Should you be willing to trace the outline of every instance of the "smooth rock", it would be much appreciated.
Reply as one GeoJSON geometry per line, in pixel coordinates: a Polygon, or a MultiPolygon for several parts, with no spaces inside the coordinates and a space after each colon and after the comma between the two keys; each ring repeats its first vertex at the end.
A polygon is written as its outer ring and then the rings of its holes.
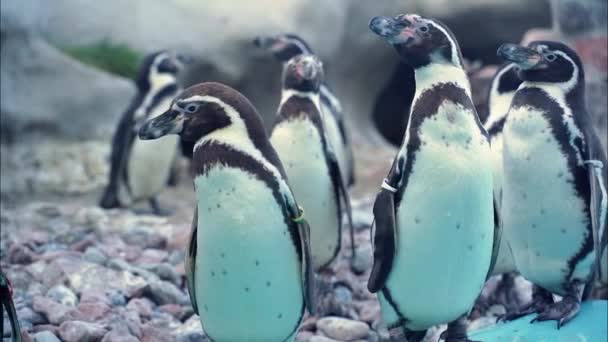
{"type": "Polygon", "coordinates": [[[176,342],[191,342],[208,341],[208,340],[202,329],[202,325],[198,316],[192,316],[180,327],[173,332],[176,337],[176,342]]]}
{"type": "Polygon", "coordinates": [[[100,341],[104,336],[107,332],[105,328],[98,324],[79,321],[67,321],[62,323],[59,329],[60,337],[66,342],[93,342],[100,341]]]}
{"type": "Polygon", "coordinates": [[[33,310],[29,307],[25,306],[18,309],[17,310],[17,316],[20,320],[25,321],[31,322],[34,325],[38,325],[42,324],[47,323],[47,319],[44,316],[37,312],[33,310]]]}
{"type": "Polygon", "coordinates": [[[300,331],[296,336],[295,342],[309,342],[310,340],[314,335],[315,334],[309,331],[300,331]]]}
{"type": "Polygon", "coordinates": [[[137,228],[133,229],[130,229],[122,234],[122,238],[127,244],[134,245],[138,246],[145,249],[164,249],[167,245],[167,239],[162,235],[153,231],[153,228],[137,228]]]}
{"type": "Polygon", "coordinates": [[[63,285],[56,285],[48,290],[46,296],[61,304],[72,307],[76,306],[78,302],[78,299],[75,293],[70,289],[63,285]]]}
{"type": "Polygon", "coordinates": [[[61,342],[58,337],[53,334],[52,332],[48,331],[42,331],[33,335],[33,341],[36,342],[61,342]]]}
{"type": "Polygon", "coordinates": [[[8,262],[15,264],[29,264],[36,259],[36,255],[28,246],[21,244],[15,244],[10,247],[8,251],[8,262]]]}
{"type": "Polygon", "coordinates": [[[101,341],[104,342],[137,342],[140,340],[135,337],[136,336],[131,335],[128,331],[122,330],[112,330],[106,334],[101,341]]]}
{"type": "Polygon", "coordinates": [[[108,258],[101,250],[95,247],[91,246],[85,250],[83,257],[86,261],[101,265],[104,265],[108,258]]]}
{"type": "Polygon", "coordinates": [[[325,317],[317,320],[317,328],[323,332],[327,336],[342,341],[353,341],[367,337],[370,330],[368,324],[339,317],[325,317]]]}
{"type": "Polygon", "coordinates": [[[171,283],[166,281],[159,280],[157,281],[152,281],[147,288],[146,292],[149,297],[159,305],[168,304],[174,303],[182,305],[188,305],[190,302],[189,297],[177,287],[171,283]]]}
{"type": "Polygon", "coordinates": [[[177,285],[181,282],[181,278],[177,272],[174,266],[168,263],[160,263],[158,264],[153,264],[146,266],[142,266],[146,269],[152,272],[158,276],[161,280],[165,280],[177,285]]]}
{"type": "Polygon", "coordinates": [[[58,303],[51,299],[39,296],[33,297],[33,309],[38,312],[44,315],[50,323],[57,325],[62,323],[69,318],[68,314],[72,308],[58,303]]]}
{"type": "Polygon", "coordinates": [[[143,319],[144,318],[148,319],[151,317],[155,304],[150,300],[146,298],[132,298],[128,303],[126,307],[135,311],[139,313],[143,319]]]}
{"type": "Polygon", "coordinates": [[[353,261],[352,268],[356,273],[361,274],[368,270],[370,270],[373,262],[373,256],[372,258],[373,253],[371,245],[366,244],[364,245],[360,245],[356,248],[355,253],[355,257],[353,261]]]}
{"type": "Polygon", "coordinates": [[[340,341],[320,335],[313,335],[309,340],[309,342],[340,342],[340,341]]]}

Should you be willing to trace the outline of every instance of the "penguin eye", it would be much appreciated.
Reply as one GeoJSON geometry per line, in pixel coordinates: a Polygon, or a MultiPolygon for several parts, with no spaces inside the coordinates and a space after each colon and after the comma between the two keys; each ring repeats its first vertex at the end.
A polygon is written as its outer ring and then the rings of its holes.
{"type": "Polygon", "coordinates": [[[546,55],[545,54],[545,58],[550,62],[551,62],[555,61],[557,57],[556,56],[555,54],[550,53],[546,55]]]}
{"type": "Polygon", "coordinates": [[[421,32],[425,33],[429,31],[429,28],[426,26],[422,26],[419,28],[420,32],[421,32]]]}
{"type": "Polygon", "coordinates": [[[198,111],[199,107],[199,105],[197,104],[188,104],[185,108],[186,112],[190,113],[194,113],[198,111]]]}

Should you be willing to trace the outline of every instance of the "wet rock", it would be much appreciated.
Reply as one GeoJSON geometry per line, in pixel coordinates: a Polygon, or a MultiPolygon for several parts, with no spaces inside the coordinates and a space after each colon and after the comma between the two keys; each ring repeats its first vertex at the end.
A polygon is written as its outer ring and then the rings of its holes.
{"type": "Polygon", "coordinates": [[[198,316],[191,316],[180,328],[176,329],[174,333],[176,338],[176,342],[190,342],[209,341],[202,330],[202,326],[198,316]]]}
{"type": "Polygon", "coordinates": [[[53,324],[58,325],[62,323],[69,318],[68,314],[72,308],[58,303],[51,299],[39,296],[35,296],[33,300],[33,309],[37,312],[43,314],[49,322],[53,324]]]}
{"type": "Polygon", "coordinates": [[[157,281],[152,281],[147,288],[146,293],[151,299],[159,305],[174,303],[184,305],[188,305],[190,302],[188,296],[173,284],[166,281],[159,280],[157,281]]]}
{"type": "Polygon", "coordinates": [[[52,299],[56,302],[67,306],[74,307],[77,305],[78,301],[76,294],[70,289],[63,285],[56,285],[48,290],[46,296],[52,299]]]}
{"type": "Polygon", "coordinates": [[[15,244],[10,247],[8,251],[8,261],[13,264],[28,264],[32,263],[35,259],[36,255],[28,246],[21,244],[15,244]]]}
{"type": "Polygon", "coordinates": [[[59,329],[59,333],[61,338],[66,342],[93,342],[100,341],[104,336],[107,332],[105,328],[99,324],[83,322],[84,321],[67,321],[62,323],[59,329]]]}
{"type": "Polygon", "coordinates": [[[48,331],[43,331],[37,333],[33,335],[33,341],[36,342],[61,342],[58,337],[53,334],[52,332],[48,331]]]}
{"type": "Polygon", "coordinates": [[[85,250],[85,252],[83,256],[84,260],[97,264],[104,265],[108,258],[106,254],[96,247],[90,246],[85,250]]]}
{"type": "Polygon", "coordinates": [[[153,231],[152,228],[138,228],[134,229],[131,229],[125,232],[122,236],[123,240],[128,244],[138,246],[145,249],[164,249],[167,245],[167,239],[162,235],[153,231]]]}
{"type": "Polygon", "coordinates": [[[369,326],[364,323],[339,317],[325,317],[317,320],[317,328],[329,337],[342,341],[353,341],[359,339],[367,338],[369,331],[369,326]]]}
{"type": "Polygon", "coordinates": [[[355,253],[355,257],[353,261],[352,268],[356,273],[361,274],[368,270],[370,270],[372,265],[373,259],[372,257],[373,253],[371,245],[366,244],[364,245],[360,245],[356,248],[355,253]]]}
{"type": "Polygon", "coordinates": [[[129,301],[126,307],[135,311],[139,313],[139,315],[143,318],[149,319],[151,316],[155,305],[152,301],[146,298],[134,298],[129,301]]]}

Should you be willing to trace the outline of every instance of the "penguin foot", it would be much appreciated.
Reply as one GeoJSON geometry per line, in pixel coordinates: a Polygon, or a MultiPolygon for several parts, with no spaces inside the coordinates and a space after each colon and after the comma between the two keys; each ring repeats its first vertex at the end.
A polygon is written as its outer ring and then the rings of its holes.
{"type": "Polygon", "coordinates": [[[449,323],[447,329],[440,334],[439,340],[443,340],[446,342],[479,342],[471,340],[467,337],[466,326],[466,315],[463,315],[458,319],[449,323]]]}
{"type": "Polygon", "coordinates": [[[533,319],[530,323],[533,323],[542,321],[553,320],[557,321],[557,329],[559,329],[566,323],[576,316],[580,309],[580,301],[575,298],[571,296],[565,296],[562,301],[552,304],[546,307],[539,313],[537,317],[533,319]]]}
{"type": "Polygon", "coordinates": [[[149,202],[153,212],[155,215],[165,217],[170,216],[173,214],[173,210],[171,210],[167,208],[162,208],[159,203],[157,198],[155,197],[154,197],[149,200],[149,202]]]}

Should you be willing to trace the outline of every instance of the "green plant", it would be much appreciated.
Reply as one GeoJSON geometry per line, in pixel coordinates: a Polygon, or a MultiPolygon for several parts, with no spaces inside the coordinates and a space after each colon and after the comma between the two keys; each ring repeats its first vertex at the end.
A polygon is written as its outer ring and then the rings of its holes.
{"type": "Polygon", "coordinates": [[[81,62],[117,75],[133,79],[137,76],[139,65],[143,58],[143,56],[126,45],[113,43],[107,40],[103,40],[89,45],[64,47],[60,48],[64,53],[81,62]]]}

